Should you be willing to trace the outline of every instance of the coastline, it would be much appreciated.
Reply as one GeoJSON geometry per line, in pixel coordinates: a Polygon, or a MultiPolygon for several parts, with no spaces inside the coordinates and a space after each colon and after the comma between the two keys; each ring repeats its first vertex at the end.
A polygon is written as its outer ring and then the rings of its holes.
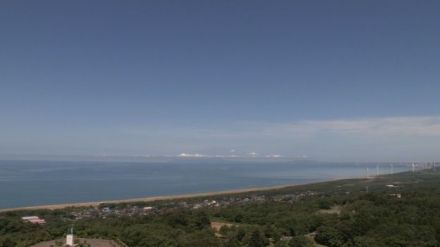
{"type": "Polygon", "coordinates": [[[249,188],[228,190],[213,192],[189,193],[187,194],[173,195],[153,196],[136,198],[115,200],[94,201],[90,202],[84,202],[68,203],[56,204],[42,205],[30,206],[11,208],[0,209],[0,213],[16,211],[31,210],[50,210],[63,209],[71,207],[96,207],[101,204],[108,203],[110,204],[115,203],[146,202],[151,202],[165,200],[169,200],[184,199],[202,197],[223,195],[232,194],[237,194],[250,192],[265,191],[276,189],[281,189],[295,186],[304,185],[306,184],[285,184],[287,185],[282,185],[266,187],[255,187],[249,188]]]}
{"type": "Polygon", "coordinates": [[[35,210],[53,210],[69,208],[88,207],[97,207],[101,204],[115,204],[122,203],[145,202],[152,202],[164,200],[193,199],[192,198],[215,196],[224,195],[230,195],[253,192],[267,191],[279,189],[290,188],[300,186],[316,184],[349,179],[371,179],[376,177],[374,176],[369,178],[361,177],[341,178],[337,178],[326,180],[307,183],[288,184],[272,186],[260,187],[255,187],[236,189],[212,192],[191,193],[175,195],[150,196],[144,197],[115,200],[92,201],[90,202],[78,202],[68,203],[54,204],[40,205],[9,208],[0,209],[0,213],[12,212],[16,211],[35,210]]]}

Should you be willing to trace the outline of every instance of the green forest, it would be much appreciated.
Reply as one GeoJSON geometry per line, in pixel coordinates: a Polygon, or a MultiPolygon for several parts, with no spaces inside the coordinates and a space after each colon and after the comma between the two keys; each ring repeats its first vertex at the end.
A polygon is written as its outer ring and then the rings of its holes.
{"type": "MultiPolygon", "coordinates": [[[[339,247],[386,247],[419,247],[440,246],[440,171],[436,169],[410,172],[372,178],[343,180],[262,191],[250,192],[237,195],[222,195],[200,198],[192,198],[191,201],[220,200],[228,197],[251,198],[259,195],[264,199],[241,203],[233,203],[216,207],[186,208],[173,208],[146,215],[118,215],[105,217],[93,216],[81,219],[72,218],[72,212],[79,209],[68,208],[59,210],[13,211],[0,214],[0,247],[25,247],[42,241],[62,238],[69,227],[74,226],[77,236],[110,239],[121,241],[131,247],[165,246],[194,247],[218,246],[223,247],[263,247],[267,246],[286,247],[318,246],[339,247]],[[47,223],[42,226],[24,222],[20,218],[26,215],[37,215],[44,218],[47,223]],[[286,195],[295,195],[295,201],[286,195]],[[217,228],[212,226],[213,221],[217,224],[217,228]]],[[[151,204],[139,202],[140,206],[150,205],[159,208],[164,205],[169,205],[171,201],[161,201],[151,204]]],[[[126,204],[104,205],[111,208],[123,208],[131,205],[126,204]]]]}

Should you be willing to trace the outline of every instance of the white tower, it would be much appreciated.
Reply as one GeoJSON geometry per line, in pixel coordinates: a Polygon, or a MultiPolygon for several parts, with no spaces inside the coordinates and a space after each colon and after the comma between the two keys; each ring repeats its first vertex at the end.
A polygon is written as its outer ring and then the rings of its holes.
{"type": "Polygon", "coordinates": [[[71,232],[66,235],[66,245],[69,246],[74,246],[74,239],[73,228],[71,228],[70,231],[71,232]]]}

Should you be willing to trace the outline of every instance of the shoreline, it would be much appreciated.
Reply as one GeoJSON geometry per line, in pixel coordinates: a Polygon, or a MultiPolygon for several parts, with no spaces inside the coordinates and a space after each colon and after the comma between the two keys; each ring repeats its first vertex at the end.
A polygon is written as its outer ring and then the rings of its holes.
{"type": "Polygon", "coordinates": [[[153,196],[125,199],[84,202],[54,204],[42,205],[20,207],[12,208],[8,208],[0,209],[0,213],[16,211],[31,210],[42,210],[46,209],[50,210],[63,209],[70,207],[96,207],[101,204],[105,204],[107,203],[112,204],[136,202],[151,202],[165,200],[172,200],[193,198],[209,196],[214,196],[232,194],[237,194],[249,192],[265,191],[275,189],[279,189],[301,185],[306,185],[304,184],[285,184],[287,185],[282,185],[266,187],[256,187],[240,189],[236,189],[213,192],[207,192],[193,193],[173,195],[153,196]]]}
{"type": "Polygon", "coordinates": [[[0,213],[12,212],[16,211],[35,210],[53,210],[69,208],[90,207],[97,207],[102,204],[115,204],[122,203],[145,202],[152,202],[164,200],[171,200],[188,199],[193,198],[214,196],[225,195],[230,195],[253,192],[266,191],[281,189],[300,186],[307,185],[330,182],[334,181],[350,179],[372,179],[377,176],[373,176],[369,178],[363,177],[337,178],[326,180],[307,183],[287,184],[271,186],[259,187],[254,187],[219,191],[211,192],[189,193],[185,194],[169,195],[155,196],[150,196],[135,198],[124,199],[82,202],[65,203],[40,205],[19,207],[9,208],[0,209],[0,213]]]}

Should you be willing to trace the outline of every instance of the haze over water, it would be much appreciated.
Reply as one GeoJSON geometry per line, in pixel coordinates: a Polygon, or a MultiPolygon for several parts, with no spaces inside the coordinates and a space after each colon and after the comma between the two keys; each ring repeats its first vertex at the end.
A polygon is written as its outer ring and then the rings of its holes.
{"type": "MultiPolygon", "coordinates": [[[[377,164],[329,163],[324,163],[305,161],[287,162],[255,162],[212,160],[189,160],[185,161],[159,162],[104,162],[90,161],[84,162],[62,161],[0,161],[0,208],[5,208],[38,205],[124,199],[163,195],[172,195],[203,192],[210,192],[244,188],[306,183],[333,179],[366,176],[366,168],[368,167],[371,175],[376,174],[377,164]]],[[[380,164],[380,173],[390,173],[390,168],[389,164],[380,164]]],[[[394,165],[394,173],[408,169],[406,165],[394,165]]]]}

